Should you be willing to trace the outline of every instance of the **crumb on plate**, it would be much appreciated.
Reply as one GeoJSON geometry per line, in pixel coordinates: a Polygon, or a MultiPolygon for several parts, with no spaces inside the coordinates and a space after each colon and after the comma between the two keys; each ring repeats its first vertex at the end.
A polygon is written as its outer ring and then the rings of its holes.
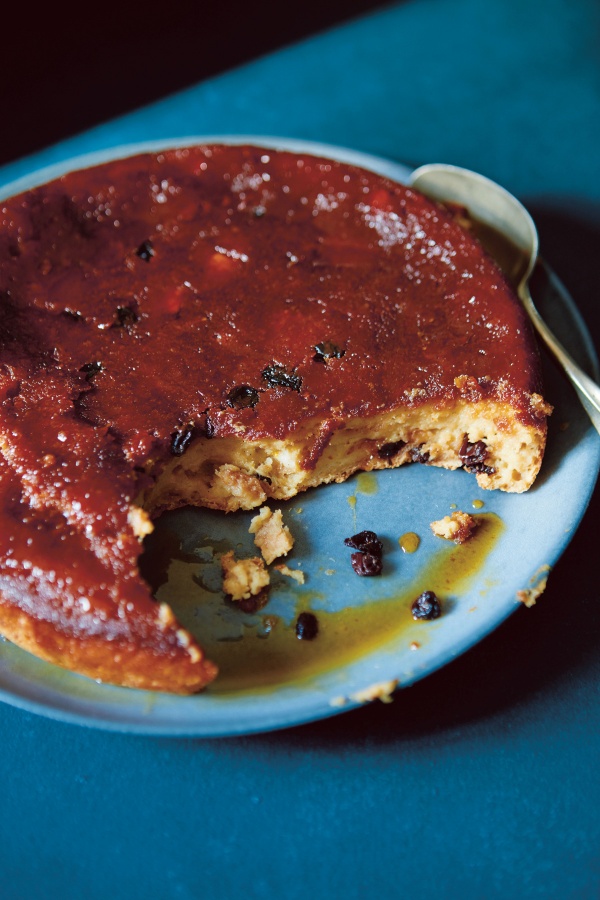
{"type": "Polygon", "coordinates": [[[270,564],[277,558],[287,555],[294,545],[294,540],[288,527],[284,525],[281,510],[272,511],[269,507],[265,506],[259,510],[258,515],[253,516],[248,533],[255,534],[254,543],[259,548],[266,563],[270,564]]]}
{"type": "Polygon", "coordinates": [[[541,566],[531,580],[532,587],[526,589],[517,591],[516,596],[518,601],[522,602],[525,606],[529,608],[535,605],[537,599],[544,591],[547,585],[548,577],[550,570],[550,566],[546,564],[541,566]]]}
{"type": "Polygon", "coordinates": [[[391,703],[393,699],[393,693],[399,683],[397,679],[375,683],[366,688],[350,694],[347,698],[343,696],[334,697],[330,701],[330,706],[335,707],[342,707],[349,702],[364,703],[371,702],[375,700],[379,700],[384,703],[391,703]]]}
{"type": "Polygon", "coordinates": [[[297,581],[301,585],[305,583],[305,576],[304,572],[298,569],[292,569],[285,564],[276,564],[273,568],[282,574],[287,576],[297,581]]]}
{"type": "Polygon", "coordinates": [[[458,544],[464,543],[471,538],[475,530],[478,526],[478,521],[474,517],[467,513],[457,510],[450,515],[430,523],[431,531],[437,536],[447,540],[451,540],[458,544]]]}
{"type": "Polygon", "coordinates": [[[229,551],[221,557],[221,563],[223,574],[223,591],[235,601],[247,599],[258,594],[270,584],[270,577],[262,559],[258,557],[236,559],[233,551],[229,551]]]}

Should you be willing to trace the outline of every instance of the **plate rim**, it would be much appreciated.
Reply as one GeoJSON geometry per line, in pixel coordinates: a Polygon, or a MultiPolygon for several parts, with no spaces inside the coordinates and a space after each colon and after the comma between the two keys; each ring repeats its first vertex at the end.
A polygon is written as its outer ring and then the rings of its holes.
{"type": "Polygon", "coordinates": [[[62,159],[36,169],[6,183],[0,183],[0,201],[8,199],[22,192],[47,183],[68,173],[82,170],[111,161],[141,154],[213,144],[222,144],[234,146],[248,145],[271,150],[284,150],[332,159],[363,167],[384,175],[389,169],[390,176],[403,184],[413,168],[401,162],[343,146],[323,142],[270,135],[216,133],[205,135],[192,135],[133,142],[102,148],[62,159]]]}

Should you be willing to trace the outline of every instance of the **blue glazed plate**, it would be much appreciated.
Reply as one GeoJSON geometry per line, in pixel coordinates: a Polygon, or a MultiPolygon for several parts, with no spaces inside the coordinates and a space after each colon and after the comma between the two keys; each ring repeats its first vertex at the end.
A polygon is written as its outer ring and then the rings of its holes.
{"type": "MultiPolygon", "coordinates": [[[[357,706],[368,697],[408,685],[446,664],[487,635],[519,606],[518,592],[540,589],[575,532],[591,497],[600,464],[600,440],[566,381],[545,359],[546,397],[554,405],[545,460],[536,485],[524,495],[480,491],[472,475],[416,465],[355,477],[344,484],[321,487],[280,505],[297,541],[287,564],[305,574],[303,586],[283,575],[275,576],[269,604],[257,615],[244,617],[227,607],[218,591],[218,552],[230,546],[249,556],[255,551],[247,529],[252,513],[224,516],[210,511],[185,509],[164,518],[159,533],[164,541],[184,548],[172,565],[170,583],[159,588],[159,596],[170,600],[184,623],[202,637],[250,649],[249,680],[224,680],[196,697],[176,697],[103,685],[40,661],[6,641],[0,642],[0,699],[20,708],[70,722],[117,730],[158,735],[225,736],[272,730],[323,718],[357,706]],[[293,644],[294,665],[279,670],[269,655],[275,643],[268,631],[269,619],[292,634],[298,612],[312,610],[321,622],[339,620],[346,628],[334,653],[320,637],[310,644],[311,666],[302,663],[303,641],[293,644]],[[433,536],[428,525],[456,508],[485,516],[488,535],[477,558],[464,568],[448,559],[456,549],[433,536]],[[382,578],[358,578],[351,570],[344,538],[366,528],[378,532],[385,544],[385,568],[382,578]],[[420,591],[434,586],[442,598],[443,615],[433,622],[413,622],[409,603],[420,591]],[[422,540],[415,553],[403,553],[398,539],[412,531],[422,540]],[[344,648],[344,633],[350,641],[365,625],[374,635],[370,642],[344,648]],[[276,669],[263,686],[256,674],[271,665],[276,669]],[[390,629],[376,638],[387,615],[390,629]]],[[[410,170],[395,162],[332,146],[263,136],[195,136],[172,141],[155,141],[91,154],[40,170],[0,190],[0,200],[70,171],[135,153],[209,142],[249,143],[330,157],[362,166],[404,182],[410,170]]],[[[593,374],[598,369],[590,338],[568,293],[543,262],[536,273],[536,304],[572,353],[593,374]]]]}

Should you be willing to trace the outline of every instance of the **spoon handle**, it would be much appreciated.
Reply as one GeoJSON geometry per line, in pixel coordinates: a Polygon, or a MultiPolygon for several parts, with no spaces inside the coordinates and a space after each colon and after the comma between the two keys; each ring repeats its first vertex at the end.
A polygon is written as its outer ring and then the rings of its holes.
{"type": "Polygon", "coordinates": [[[535,328],[547,347],[555,357],[576,390],[583,405],[597,431],[600,433],[600,388],[583,370],[573,359],[554,335],[537,310],[531,296],[530,290],[527,282],[522,282],[518,290],[519,295],[535,328]]]}

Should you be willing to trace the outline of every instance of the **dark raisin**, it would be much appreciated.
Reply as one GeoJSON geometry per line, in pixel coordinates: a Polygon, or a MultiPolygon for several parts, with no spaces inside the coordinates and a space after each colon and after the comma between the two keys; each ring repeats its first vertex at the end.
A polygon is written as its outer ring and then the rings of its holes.
{"type": "Polygon", "coordinates": [[[374,531],[365,530],[357,534],[344,540],[345,545],[359,551],[381,556],[383,551],[383,545],[374,531]]]}
{"type": "Polygon", "coordinates": [[[148,262],[155,254],[151,240],[145,240],[138,248],[136,251],[137,256],[143,260],[148,262]]]}
{"type": "Polygon", "coordinates": [[[410,453],[410,457],[412,462],[423,464],[427,464],[429,460],[429,452],[421,450],[421,446],[411,448],[410,453]]]}
{"type": "Polygon", "coordinates": [[[247,408],[254,408],[259,400],[259,394],[257,390],[247,385],[242,385],[232,389],[228,395],[227,401],[230,406],[239,410],[247,408]]]}
{"type": "Polygon", "coordinates": [[[357,575],[364,576],[375,576],[381,574],[382,568],[382,559],[381,555],[368,552],[356,552],[351,555],[351,564],[354,571],[357,575]]]}
{"type": "Polygon", "coordinates": [[[463,463],[464,468],[469,472],[474,473],[495,474],[495,468],[485,465],[485,461],[488,455],[488,448],[484,441],[481,440],[473,443],[469,442],[468,438],[466,435],[459,451],[459,455],[463,463]]]}
{"type": "Polygon", "coordinates": [[[129,328],[138,321],[139,317],[133,306],[119,306],[116,311],[115,320],[113,324],[113,327],[129,328]]]}
{"type": "Polygon", "coordinates": [[[171,436],[171,453],[176,456],[181,456],[185,451],[191,442],[194,434],[194,430],[193,426],[189,426],[184,429],[173,432],[171,436]]]}
{"type": "Polygon", "coordinates": [[[242,599],[238,601],[233,601],[233,604],[241,611],[248,614],[252,614],[263,608],[269,600],[268,588],[265,588],[258,593],[242,599]]]}
{"type": "Polygon", "coordinates": [[[459,451],[459,455],[465,465],[476,465],[484,462],[487,457],[487,447],[484,441],[481,440],[473,443],[469,442],[468,437],[465,436],[459,451]]]}
{"type": "Polygon", "coordinates": [[[82,392],[74,401],[74,410],[76,417],[95,427],[106,426],[107,423],[105,418],[89,407],[87,400],[86,392],[82,392]]]}
{"type": "Polygon", "coordinates": [[[437,618],[441,615],[441,609],[439,601],[436,595],[433,591],[425,591],[414,601],[411,607],[412,616],[416,620],[431,620],[437,618]]]}
{"type": "Polygon", "coordinates": [[[207,412],[205,423],[205,436],[209,439],[213,437],[215,432],[215,427],[213,422],[208,413],[207,412]]]}
{"type": "Polygon", "coordinates": [[[94,362],[86,363],[80,369],[80,371],[86,374],[86,381],[91,382],[94,377],[103,369],[103,365],[99,360],[94,362]]]}
{"type": "Polygon", "coordinates": [[[378,453],[379,457],[383,459],[390,459],[396,455],[406,444],[406,442],[400,440],[400,441],[386,443],[379,448],[378,453]]]}
{"type": "Polygon", "coordinates": [[[267,382],[270,387],[285,387],[298,392],[301,390],[302,382],[302,378],[294,373],[294,371],[288,371],[284,366],[277,364],[273,364],[266,367],[261,374],[263,379],[267,382]]]}
{"type": "Polygon", "coordinates": [[[330,341],[324,341],[314,346],[315,354],[312,360],[323,362],[328,359],[334,358],[339,359],[343,357],[346,351],[330,341]]]}
{"type": "Polygon", "coordinates": [[[67,307],[62,312],[63,315],[75,321],[80,321],[83,319],[83,315],[80,312],[67,307]]]}
{"type": "Polygon", "coordinates": [[[295,628],[297,638],[300,640],[314,640],[318,634],[318,621],[315,615],[309,612],[302,612],[298,617],[295,628]]]}

